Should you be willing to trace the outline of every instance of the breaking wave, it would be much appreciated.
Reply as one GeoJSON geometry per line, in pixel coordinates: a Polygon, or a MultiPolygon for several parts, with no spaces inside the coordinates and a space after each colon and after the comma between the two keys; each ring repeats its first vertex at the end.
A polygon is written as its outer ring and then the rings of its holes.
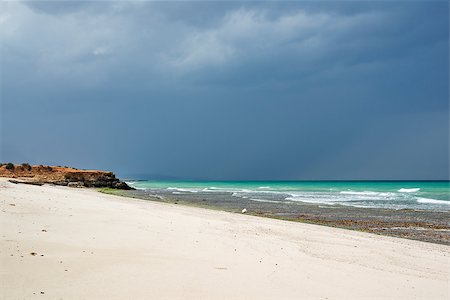
{"type": "Polygon", "coordinates": [[[420,188],[402,188],[398,190],[398,192],[403,193],[412,193],[420,191],[420,188]]]}
{"type": "Polygon", "coordinates": [[[183,197],[196,197],[220,199],[228,197],[233,201],[254,201],[259,202],[301,204],[300,202],[322,205],[340,205],[360,207],[399,209],[407,208],[446,211],[450,211],[450,197],[447,183],[408,183],[404,184],[384,183],[333,183],[271,183],[251,183],[247,184],[240,182],[235,185],[229,183],[205,184],[201,182],[183,183],[178,186],[176,182],[160,184],[151,182],[129,180],[128,183],[135,188],[157,193],[168,193],[183,197]]]}
{"type": "Polygon", "coordinates": [[[443,200],[439,200],[426,198],[417,198],[417,202],[420,203],[434,204],[445,205],[450,205],[450,201],[443,200]]]}
{"type": "Polygon", "coordinates": [[[178,187],[168,187],[167,190],[179,192],[186,192],[197,193],[198,191],[194,189],[176,188],[178,187]]]}

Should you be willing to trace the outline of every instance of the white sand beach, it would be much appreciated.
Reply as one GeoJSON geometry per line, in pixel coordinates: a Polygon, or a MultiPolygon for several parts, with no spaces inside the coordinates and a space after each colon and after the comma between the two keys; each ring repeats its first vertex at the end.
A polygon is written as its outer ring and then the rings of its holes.
{"type": "Polygon", "coordinates": [[[308,224],[290,222],[177,205],[152,202],[103,194],[91,189],[13,184],[2,178],[0,184],[1,222],[0,299],[321,299],[449,299],[450,247],[434,244],[308,224]]]}

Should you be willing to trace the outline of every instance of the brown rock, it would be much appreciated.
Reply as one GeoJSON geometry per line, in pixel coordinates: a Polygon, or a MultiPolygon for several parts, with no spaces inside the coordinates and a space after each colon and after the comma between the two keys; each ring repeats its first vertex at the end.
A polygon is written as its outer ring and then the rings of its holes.
{"type": "Polygon", "coordinates": [[[47,183],[58,185],[77,187],[106,187],[120,189],[133,189],[126,184],[127,183],[121,181],[111,172],[92,170],[80,170],[66,167],[50,166],[45,166],[41,165],[37,166],[27,166],[17,165],[12,169],[6,169],[6,165],[2,165],[0,168],[0,177],[5,177],[21,179],[22,180],[13,180],[13,183],[23,183],[40,185],[47,183]]]}

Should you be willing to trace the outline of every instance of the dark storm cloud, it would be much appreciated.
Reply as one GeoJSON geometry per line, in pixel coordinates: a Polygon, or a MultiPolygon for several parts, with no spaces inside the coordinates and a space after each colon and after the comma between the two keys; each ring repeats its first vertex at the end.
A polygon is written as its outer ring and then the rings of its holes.
{"type": "Polygon", "coordinates": [[[65,14],[77,12],[87,8],[88,7],[93,5],[91,4],[96,2],[82,1],[24,1],[23,3],[37,13],[56,14],[65,14]]]}
{"type": "Polygon", "coordinates": [[[2,160],[74,165],[79,167],[112,169],[122,174],[162,174],[185,178],[224,179],[423,179],[448,178],[448,2],[292,2],[288,3],[266,2],[45,2],[1,3],[0,22],[2,81],[2,160]]]}

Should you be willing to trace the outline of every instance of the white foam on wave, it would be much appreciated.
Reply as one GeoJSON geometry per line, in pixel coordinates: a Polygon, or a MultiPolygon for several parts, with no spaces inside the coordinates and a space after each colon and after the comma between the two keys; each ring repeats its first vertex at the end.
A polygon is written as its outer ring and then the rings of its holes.
{"type": "Polygon", "coordinates": [[[360,192],[356,191],[351,191],[352,190],[348,191],[341,191],[340,194],[351,195],[357,195],[374,196],[381,194],[376,192],[370,191],[364,191],[360,192]]]}
{"type": "Polygon", "coordinates": [[[417,192],[421,189],[419,188],[402,188],[398,190],[398,192],[405,193],[410,193],[417,192]]]}
{"type": "Polygon", "coordinates": [[[446,205],[450,205],[450,201],[443,200],[439,200],[427,198],[417,198],[417,202],[419,203],[432,204],[446,205]]]}
{"type": "Polygon", "coordinates": [[[234,196],[238,197],[244,195],[253,194],[270,193],[266,191],[261,191],[246,189],[230,189],[228,190],[223,190],[226,192],[231,192],[233,196],[234,196]]]}
{"type": "Polygon", "coordinates": [[[136,189],[137,190],[147,190],[147,188],[141,187],[139,187],[135,185],[138,182],[134,181],[125,181],[125,183],[126,183],[130,186],[136,189]]]}
{"type": "Polygon", "coordinates": [[[258,187],[258,189],[269,189],[272,187],[268,186],[262,186],[258,187]]]}
{"type": "Polygon", "coordinates": [[[330,205],[334,205],[338,204],[351,206],[366,205],[372,206],[376,206],[375,202],[380,203],[379,205],[385,205],[386,203],[396,199],[398,194],[389,192],[357,191],[353,191],[349,190],[347,191],[342,191],[338,193],[322,193],[314,192],[294,193],[290,193],[290,196],[285,198],[285,200],[296,202],[296,201],[301,202],[314,203],[330,205]]]}
{"type": "Polygon", "coordinates": [[[131,186],[137,190],[146,190],[148,189],[143,187],[131,186]]]}
{"type": "Polygon", "coordinates": [[[213,187],[206,187],[208,188],[203,188],[201,191],[203,192],[216,193],[231,192],[235,190],[233,189],[221,188],[213,187]]]}
{"type": "Polygon", "coordinates": [[[196,193],[199,191],[192,189],[188,189],[173,187],[168,187],[167,190],[175,191],[180,192],[187,192],[196,193]]]}
{"type": "Polygon", "coordinates": [[[138,190],[146,190],[146,188],[136,186],[135,184],[138,182],[134,181],[125,181],[125,183],[134,188],[138,190]]]}
{"type": "Polygon", "coordinates": [[[387,192],[383,192],[363,191],[361,192],[348,190],[350,191],[341,191],[339,194],[346,196],[355,196],[359,199],[369,198],[371,200],[388,200],[392,199],[396,196],[395,193],[387,192]]]}
{"type": "Polygon", "coordinates": [[[305,195],[298,195],[291,194],[291,196],[290,197],[286,197],[285,200],[296,202],[316,203],[331,205],[336,204],[333,202],[338,202],[342,200],[336,198],[330,197],[312,197],[305,195]]]}

